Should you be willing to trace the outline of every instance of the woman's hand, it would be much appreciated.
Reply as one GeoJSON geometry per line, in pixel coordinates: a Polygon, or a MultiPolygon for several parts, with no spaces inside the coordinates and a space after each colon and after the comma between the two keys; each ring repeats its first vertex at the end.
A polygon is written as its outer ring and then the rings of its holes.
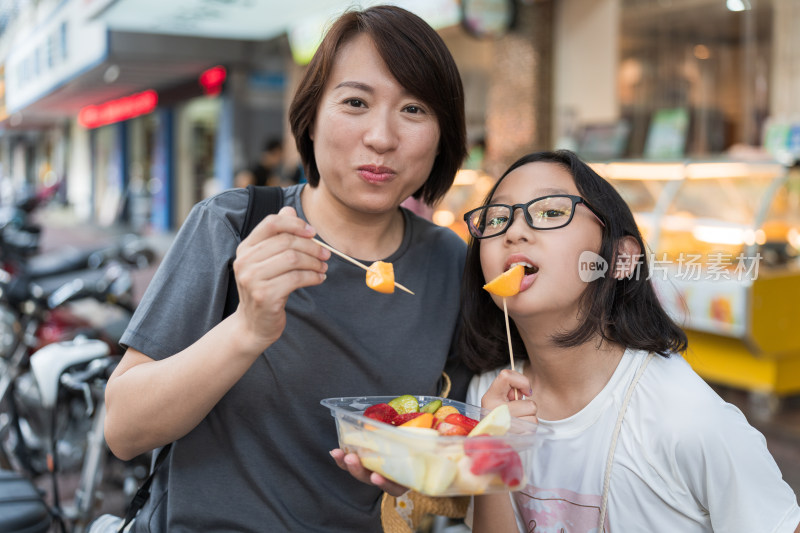
{"type": "Polygon", "coordinates": [[[379,474],[363,467],[358,456],[352,453],[347,454],[342,450],[337,448],[329,452],[340,468],[349,472],[355,478],[364,483],[376,486],[382,490],[395,497],[401,496],[409,490],[408,488],[388,480],[379,474]]]}
{"type": "Polygon", "coordinates": [[[316,233],[312,227],[297,216],[293,207],[284,207],[276,214],[265,217],[238,247],[233,266],[240,302],[234,314],[243,326],[246,339],[250,340],[261,350],[275,342],[283,332],[286,320],[285,307],[289,295],[296,289],[321,284],[325,279],[330,252],[311,240],[316,233]]]}
{"type": "Polygon", "coordinates": [[[530,380],[522,374],[505,368],[498,375],[481,400],[481,407],[491,410],[503,403],[507,403],[512,416],[538,423],[536,403],[531,398],[515,400],[515,389],[519,398],[532,395],[532,390],[530,380]]]}

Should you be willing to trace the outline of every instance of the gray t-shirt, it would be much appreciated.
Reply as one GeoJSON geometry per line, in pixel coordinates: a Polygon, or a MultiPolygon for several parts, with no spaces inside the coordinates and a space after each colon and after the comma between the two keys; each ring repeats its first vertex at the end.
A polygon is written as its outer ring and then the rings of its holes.
{"type": "MultiPolygon", "coordinates": [[[[136,519],[135,532],[262,531],[380,531],[380,500],[382,492],[357,480],[338,468],[328,452],[338,445],[334,419],[319,403],[323,398],[370,395],[435,394],[446,358],[450,355],[459,314],[459,286],[467,248],[456,234],[403,210],[406,226],[403,242],[396,252],[383,260],[393,263],[397,281],[417,293],[413,296],[401,291],[386,295],[366,288],[364,270],[332,255],[324,284],[295,291],[286,304],[287,323],[283,336],[264,353],[196,428],[175,443],[154,484],[152,496],[136,519]]],[[[228,265],[234,256],[248,200],[246,190],[228,190],[197,204],[178,233],[121,341],[154,359],[166,358],[192,344],[221,320],[227,289],[228,265]]],[[[291,205],[305,219],[300,201],[301,184],[284,189],[284,205],[291,205]]]]}

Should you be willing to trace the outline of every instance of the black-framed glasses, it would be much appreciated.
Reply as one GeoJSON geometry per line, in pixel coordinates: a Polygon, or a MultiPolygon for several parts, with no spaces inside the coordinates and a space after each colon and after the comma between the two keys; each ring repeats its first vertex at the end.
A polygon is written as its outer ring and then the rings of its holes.
{"type": "Polygon", "coordinates": [[[482,239],[497,236],[506,232],[513,222],[516,209],[520,208],[529,227],[539,230],[552,230],[567,226],[572,221],[577,204],[582,204],[595,216],[600,224],[605,227],[603,217],[582,198],[575,195],[559,194],[536,198],[526,203],[513,205],[501,204],[491,204],[471,210],[464,215],[470,234],[477,239],[482,239]]]}

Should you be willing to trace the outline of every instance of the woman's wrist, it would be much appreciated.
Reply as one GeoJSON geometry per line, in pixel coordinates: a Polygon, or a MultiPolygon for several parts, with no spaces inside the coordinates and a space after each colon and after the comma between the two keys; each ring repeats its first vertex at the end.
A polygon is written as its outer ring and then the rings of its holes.
{"type": "Polygon", "coordinates": [[[223,321],[220,325],[229,330],[224,335],[232,342],[235,352],[245,357],[254,359],[270,346],[276,340],[254,330],[249,322],[237,311],[232,314],[223,321]]]}

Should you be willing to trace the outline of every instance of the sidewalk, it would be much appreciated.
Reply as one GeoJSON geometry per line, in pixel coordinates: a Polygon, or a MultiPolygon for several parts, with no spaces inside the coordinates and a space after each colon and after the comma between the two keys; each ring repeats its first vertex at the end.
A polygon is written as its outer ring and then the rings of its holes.
{"type": "MultiPolygon", "coordinates": [[[[105,227],[79,220],[70,208],[50,205],[36,213],[35,219],[41,224],[40,248],[42,252],[54,251],[65,247],[90,248],[113,244],[116,240],[132,232],[128,229],[118,226],[105,227]]],[[[134,301],[139,302],[157,268],[159,263],[174,239],[174,232],[146,235],[141,236],[155,252],[156,258],[155,262],[146,268],[135,270],[132,274],[134,282],[134,301]]]]}

